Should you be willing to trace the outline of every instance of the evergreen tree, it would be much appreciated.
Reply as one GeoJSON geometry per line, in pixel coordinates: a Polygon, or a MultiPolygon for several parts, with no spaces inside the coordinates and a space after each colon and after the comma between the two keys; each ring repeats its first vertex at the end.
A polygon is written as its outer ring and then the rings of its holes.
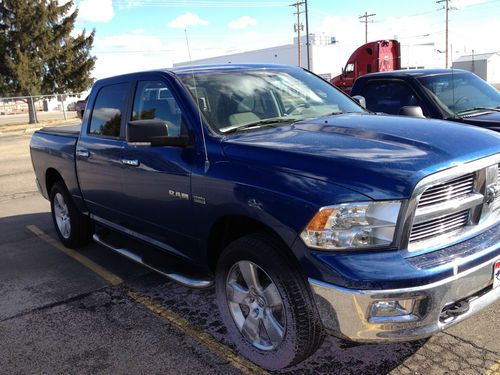
{"type": "MultiPolygon", "coordinates": [[[[90,55],[94,38],[95,30],[87,35],[84,29],[80,35],[71,35],[73,30],[78,11],[73,9],[73,0],[63,3],[57,0],[0,0],[0,96],[33,96],[45,94],[61,93],[70,91],[75,92],[83,91],[89,88],[93,82],[91,74],[96,58],[90,55]]],[[[28,100],[30,123],[36,122],[36,113],[32,102],[28,100]]]]}

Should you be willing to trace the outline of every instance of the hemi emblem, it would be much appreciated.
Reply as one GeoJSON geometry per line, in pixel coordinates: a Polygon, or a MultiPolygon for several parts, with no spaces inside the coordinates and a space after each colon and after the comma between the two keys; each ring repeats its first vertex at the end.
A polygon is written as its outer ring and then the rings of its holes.
{"type": "Polygon", "coordinates": [[[493,203],[495,200],[500,194],[500,189],[496,186],[492,185],[487,188],[486,197],[486,203],[489,204],[493,203]]]}

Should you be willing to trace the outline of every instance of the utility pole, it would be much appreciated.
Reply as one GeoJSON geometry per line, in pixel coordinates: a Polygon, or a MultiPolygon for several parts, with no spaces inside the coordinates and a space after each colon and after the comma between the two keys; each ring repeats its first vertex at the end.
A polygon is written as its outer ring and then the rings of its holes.
{"type": "Polygon", "coordinates": [[[296,7],[296,13],[293,14],[298,16],[297,17],[297,22],[294,26],[294,31],[297,32],[298,48],[298,66],[301,67],[302,50],[301,41],[301,30],[303,30],[303,26],[300,22],[300,16],[303,12],[300,11],[300,7],[305,4],[302,0],[302,2],[297,1],[296,3],[289,5],[296,7]]]}
{"type": "Polygon", "coordinates": [[[449,43],[449,12],[450,10],[454,10],[455,8],[450,7],[449,4],[452,0],[440,0],[435,2],[438,4],[444,3],[445,4],[443,9],[445,10],[445,21],[446,25],[445,32],[445,41],[446,45],[445,52],[445,60],[446,58],[445,64],[445,68],[448,68],[448,63],[449,43]]]}
{"type": "Polygon", "coordinates": [[[365,10],[365,14],[358,17],[358,19],[360,19],[364,18],[364,20],[359,22],[365,23],[365,43],[369,42],[368,41],[368,19],[371,17],[375,16],[377,14],[368,14],[365,10]]]}
{"type": "Polygon", "coordinates": [[[304,0],[305,4],[306,30],[306,38],[307,58],[307,69],[309,70],[311,69],[310,64],[310,49],[309,32],[309,28],[308,9],[308,4],[307,0],[304,0]]]}

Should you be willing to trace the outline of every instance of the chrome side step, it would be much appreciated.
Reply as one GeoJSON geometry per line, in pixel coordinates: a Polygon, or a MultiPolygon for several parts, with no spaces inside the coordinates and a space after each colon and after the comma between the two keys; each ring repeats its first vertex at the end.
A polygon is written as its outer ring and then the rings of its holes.
{"type": "Polygon", "coordinates": [[[205,278],[196,278],[165,269],[146,263],[141,256],[130,250],[120,247],[116,247],[105,241],[96,233],[93,236],[93,240],[97,243],[123,256],[158,273],[173,280],[178,283],[187,287],[201,289],[210,287],[214,284],[213,280],[205,278]]]}

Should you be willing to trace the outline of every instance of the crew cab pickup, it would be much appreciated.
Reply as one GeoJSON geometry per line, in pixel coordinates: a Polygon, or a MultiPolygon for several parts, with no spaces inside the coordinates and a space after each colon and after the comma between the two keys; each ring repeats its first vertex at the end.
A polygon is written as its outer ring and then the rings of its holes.
{"type": "Polygon", "coordinates": [[[376,73],[365,75],[356,80],[352,89],[351,95],[365,98],[366,108],[374,112],[380,112],[395,115],[404,115],[424,117],[446,120],[483,127],[491,130],[500,131],[500,92],[483,80],[474,74],[463,70],[451,69],[422,69],[420,70],[404,70],[376,73]]]}
{"type": "Polygon", "coordinates": [[[465,319],[499,299],[500,223],[499,171],[500,155],[500,134],[450,122],[370,114],[349,97],[315,75],[298,68],[276,65],[228,65],[186,67],[130,74],[97,81],[90,94],[80,130],[59,128],[37,130],[31,140],[32,161],[41,194],[50,200],[56,232],[64,245],[78,248],[91,239],[185,285],[201,288],[215,285],[217,303],[230,338],[240,353],[266,369],[282,369],[304,360],[318,348],[326,331],[349,340],[364,342],[390,342],[427,337],[465,319]]]}

